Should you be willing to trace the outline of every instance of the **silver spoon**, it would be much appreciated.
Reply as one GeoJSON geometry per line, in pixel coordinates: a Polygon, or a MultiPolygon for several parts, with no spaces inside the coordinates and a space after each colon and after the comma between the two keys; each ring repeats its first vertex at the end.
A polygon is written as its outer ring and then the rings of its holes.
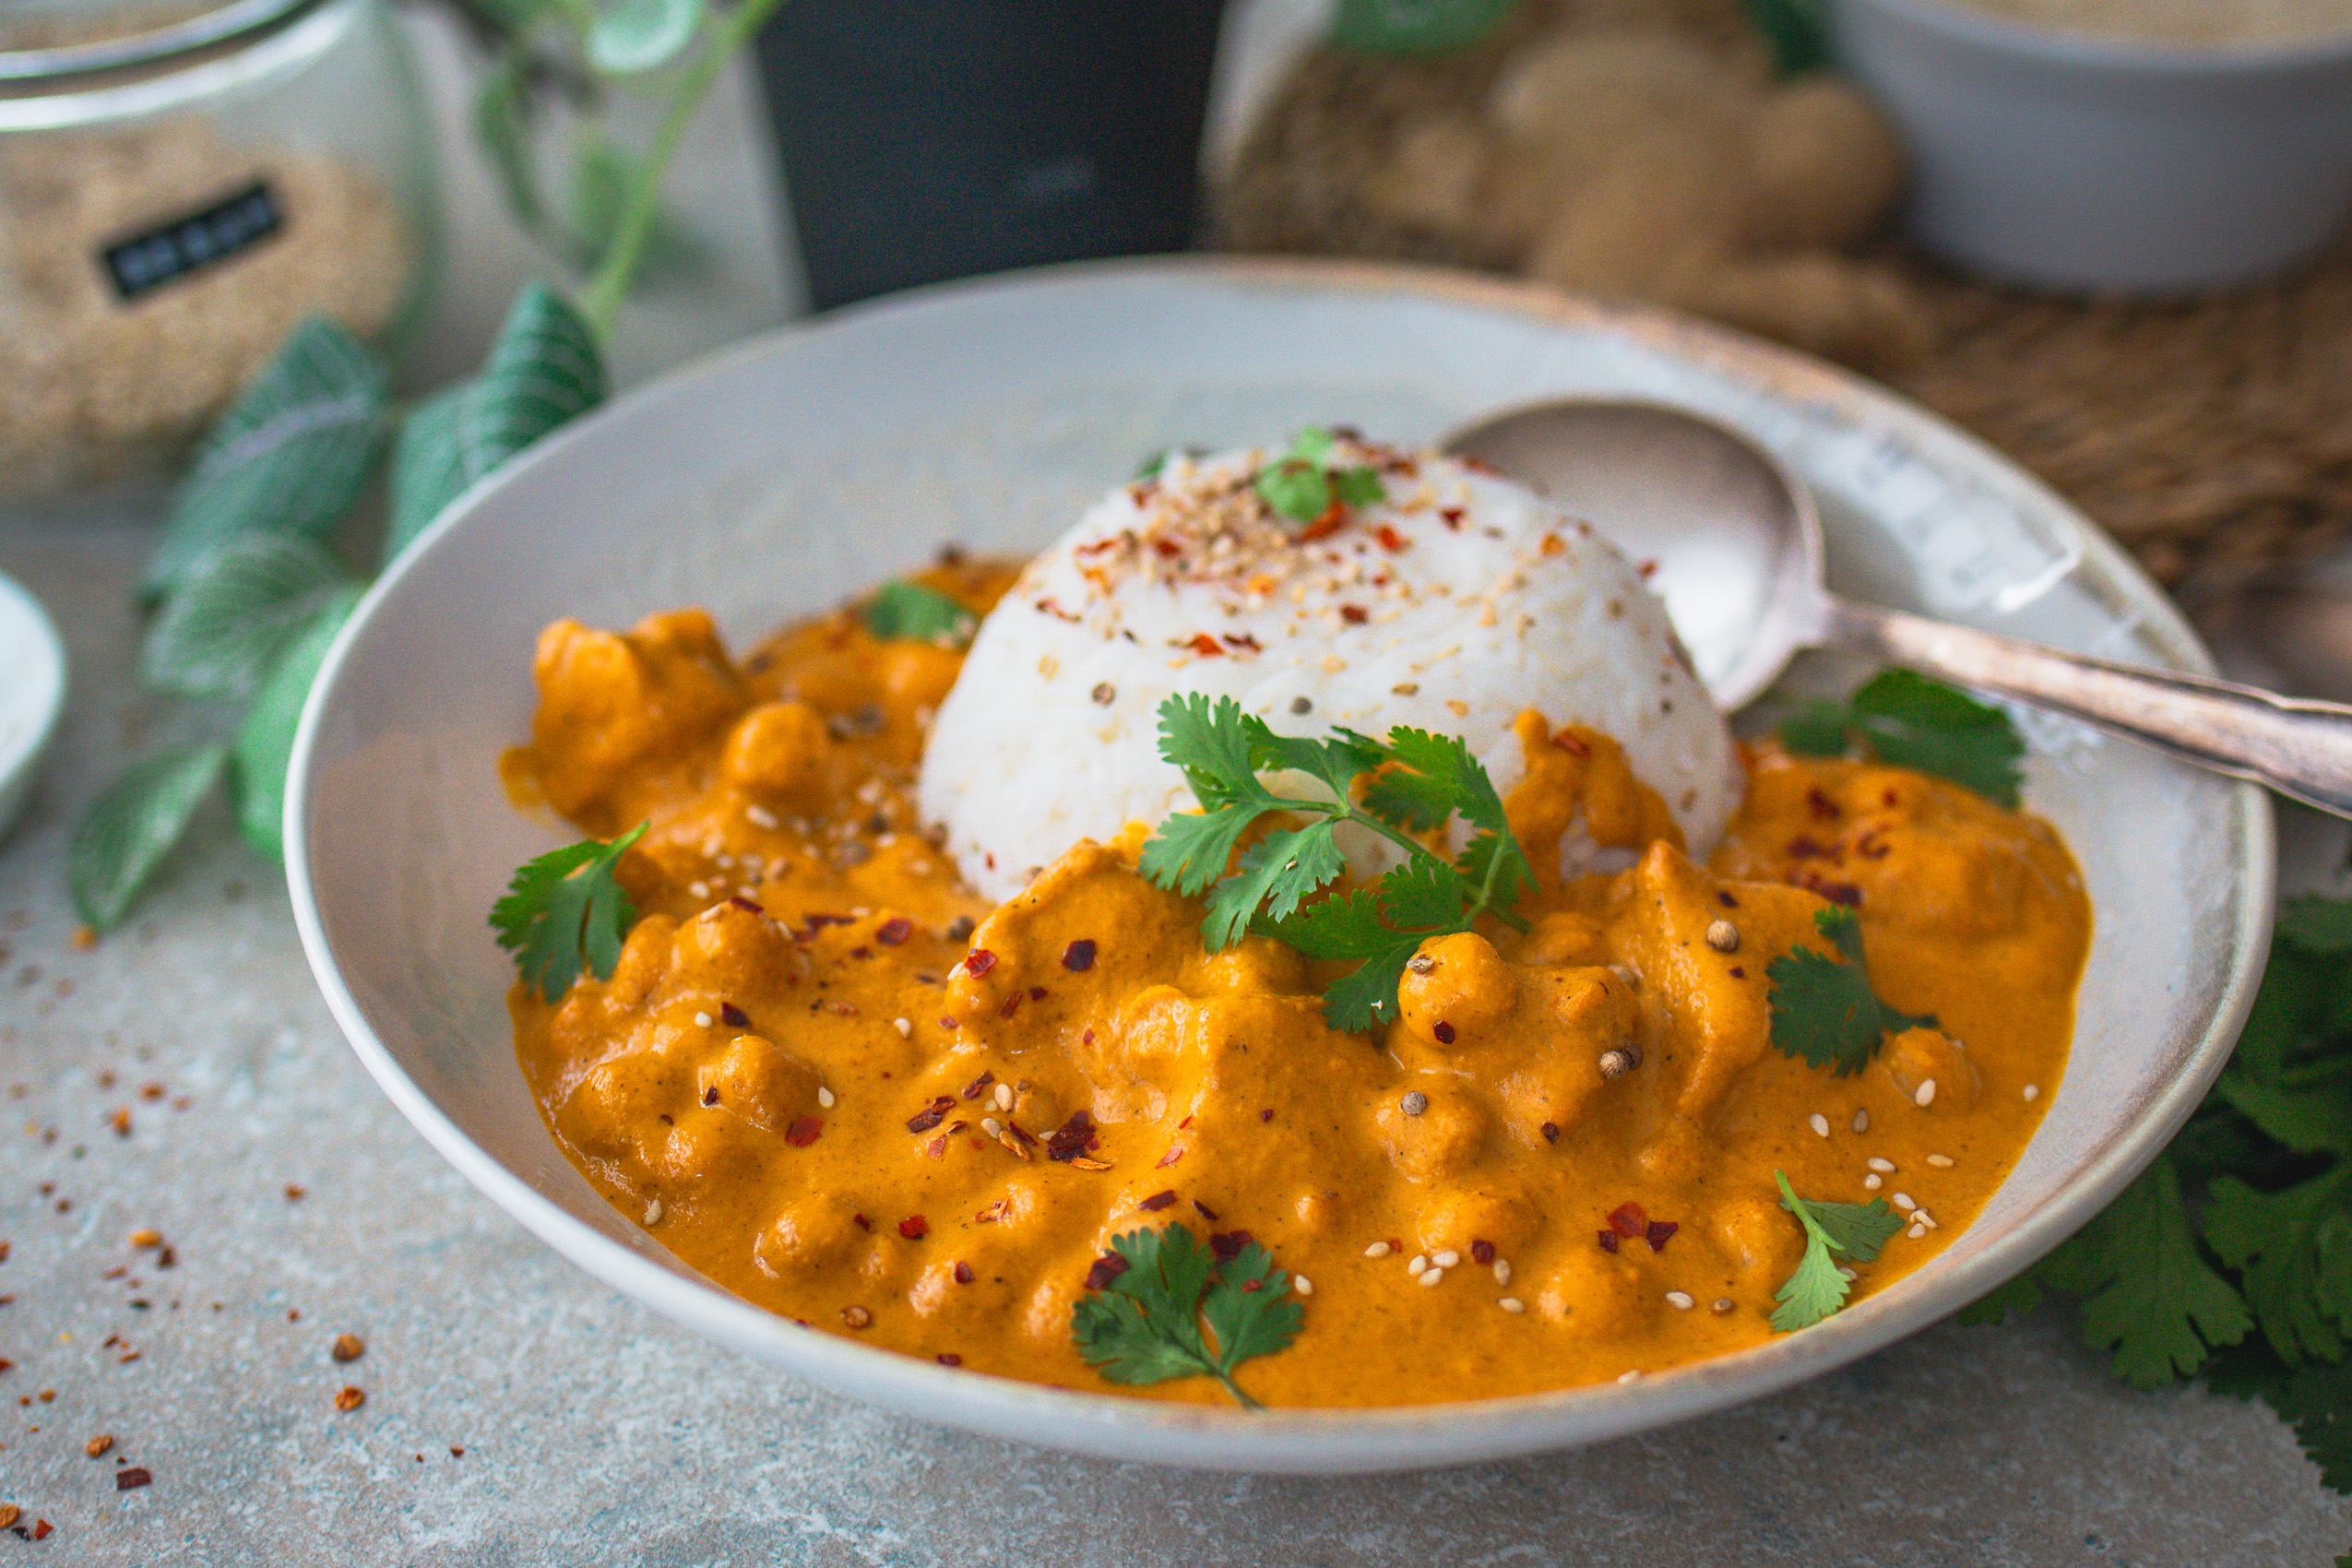
{"type": "Polygon", "coordinates": [[[2287,697],[2216,679],[2133,667],[1841,599],[1824,587],[1823,531],[1811,496],[1773,457],[1742,434],[1682,409],[1637,401],[1569,398],[1508,410],[1454,433],[1444,446],[1533,485],[1568,511],[1594,521],[1631,557],[1657,561],[1657,584],[1704,683],[1726,711],[1744,706],[1773,682],[1800,647],[1835,647],[2053,709],[2340,815],[2352,816],[2352,706],[2287,697]]]}

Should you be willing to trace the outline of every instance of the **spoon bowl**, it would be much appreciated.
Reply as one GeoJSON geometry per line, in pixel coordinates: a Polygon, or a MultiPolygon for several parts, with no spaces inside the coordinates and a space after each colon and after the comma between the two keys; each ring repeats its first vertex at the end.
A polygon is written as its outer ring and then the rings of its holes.
{"type": "Polygon", "coordinates": [[[1513,408],[1455,432],[1445,448],[1527,483],[1567,511],[1593,522],[1648,572],[1699,674],[1721,708],[1733,711],[1763,693],[1801,647],[1839,646],[1928,674],[2047,707],[2340,815],[2352,816],[2352,706],[2281,696],[2230,682],[2131,666],[1837,598],[1824,588],[1821,524],[1810,495],[1769,453],[1743,434],[1687,409],[1635,400],[1568,398],[1513,408]]]}

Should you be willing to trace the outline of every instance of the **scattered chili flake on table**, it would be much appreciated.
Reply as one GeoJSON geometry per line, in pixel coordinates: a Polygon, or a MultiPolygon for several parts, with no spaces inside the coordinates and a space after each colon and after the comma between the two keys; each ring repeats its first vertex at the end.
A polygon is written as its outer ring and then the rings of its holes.
{"type": "Polygon", "coordinates": [[[360,1358],[364,1352],[364,1342],[357,1336],[347,1332],[337,1336],[332,1344],[330,1353],[335,1362],[347,1363],[360,1358]]]}
{"type": "Polygon", "coordinates": [[[14,1504],[0,1504],[0,1529],[13,1526],[21,1516],[21,1508],[14,1504]]]}
{"type": "Polygon", "coordinates": [[[87,1456],[93,1458],[101,1457],[113,1447],[115,1440],[112,1434],[101,1433],[89,1438],[83,1447],[87,1456]]]}
{"type": "Polygon", "coordinates": [[[287,1183],[283,1189],[285,1198],[290,1202],[302,1200],[306,1194],[306,1190],[303,1186],[293,1183],[287,1183]]]}
{"type": "Polygon", "coordinates": [[[349,1412],[362,1406],[366,1396],[363,1391],[355,1385],[345,1385],[333,1397],[333,1408],[339,1412],[349,1412]]]}
{"type": "Polygon", "coordinates": [[[145,1467],[128,1467],[116,1472],[115,1483],[118,1491],[136,1490],[151,1484],[153,1479],[150,1471],[145,1467]]]}

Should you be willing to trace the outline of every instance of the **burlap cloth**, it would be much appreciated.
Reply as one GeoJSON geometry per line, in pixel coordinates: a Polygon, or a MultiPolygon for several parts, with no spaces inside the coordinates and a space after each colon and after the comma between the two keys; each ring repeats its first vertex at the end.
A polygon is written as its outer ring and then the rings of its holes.
{"type": "MultiPolygon", "coordinates": [[[[1991,287],[1954,274],[1887,242],[1884,253],[1923,300],[1934,327],[1932,348],[1907,363],[1864,367],[1992,444],[2056,487],[2123,541],[2156,577],[2178,588],[2213,588],[2312,554],[2352,527],[2352,238],[2293,277],[2182,303],[2094,302],[1991,287]]],[[[1514,49],[1565,17],[1669,24],[1723,49],[1755,49],[1734,0],[1526,0],[1498,32],[1467,51],[1437,59],[1372,58],[1317,49],[1303,59],[1275,94],[1212,196],[1221,242],[1237,250],[1391,257],[1479,267],[1489,261],[1376,216],[1358,196],[1400,128],[1436,108],[1478,103],[1514,49]]]]}

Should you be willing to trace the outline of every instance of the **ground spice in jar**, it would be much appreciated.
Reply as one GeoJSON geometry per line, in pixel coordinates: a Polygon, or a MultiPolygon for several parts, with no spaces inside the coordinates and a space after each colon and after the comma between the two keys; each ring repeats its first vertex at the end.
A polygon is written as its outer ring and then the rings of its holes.
{"type": "Polygon", "coordinates": [[[150,127],[0,137],[0,495],[43,495],[160,471],[175,463],[305,316],[323,314],[366,338],[382,334],[407,303],[419,244],[405,217],[370,172],[335,158],[228,144],[203,120],[184,118],[150,127]],[[259,189],[275,223],[215,258],[125,295],[106,252],[259,189]]]}

